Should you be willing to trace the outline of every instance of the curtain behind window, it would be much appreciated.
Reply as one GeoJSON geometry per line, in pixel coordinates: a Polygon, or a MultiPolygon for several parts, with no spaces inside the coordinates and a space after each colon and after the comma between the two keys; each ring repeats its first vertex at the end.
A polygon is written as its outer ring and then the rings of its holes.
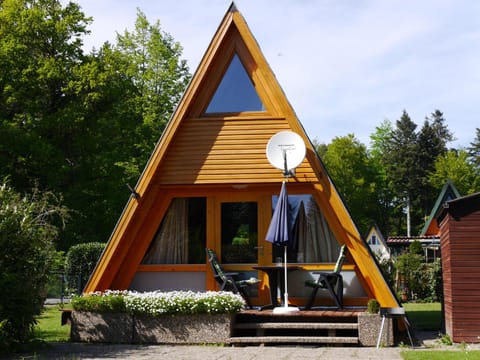
{"type": "Polygon", "coordinates": [[[145,264],[184,264],[188,263],[188,198],[174,198],[153,241],[151,246],[141,263],[145,264]]]}
{"type": "Polygon", "coordinates": [[[295,219],[294,233],[296,238],[297,262],[314,263],[324,262],[329,263],[336,262],[340,248],[337,240],[331,231],[325,218],[311,196],[308,200],[302,199],[299,203],[298,208],[298,212],[295,219]]]}

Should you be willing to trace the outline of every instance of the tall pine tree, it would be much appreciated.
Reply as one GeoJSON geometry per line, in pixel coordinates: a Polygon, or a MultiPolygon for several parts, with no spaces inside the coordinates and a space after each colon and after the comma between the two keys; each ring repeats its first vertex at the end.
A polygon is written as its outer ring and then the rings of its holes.
{"type": "Polygon", "coordinates": [[[433,187],[428,178],[430,173],[434,171],[436,159],[447,151],[447,143],[453,139],[452,135],[445,124],[445,120],[443,114],[440,110],[435,110],[430,117],[426,117],[423,125],[418,135],[417,164],[417,173],[418,181],[414,206],[412,210],[414,218],[418,218],[420,222],[420,227],[422,224],[422,220],[428,216],[432,208],[440,190],[433,187]]]}
{"type": "Polygon", "coordinates": [[[471,162],[476,168],[480,176],[480,128],[476,128],[476,136],[473,142],[471,142],[469,147],[467,149],[469,157],[469,159],[471,162]]]}
{"type": "Polygon", "coordinates": [[[408,203],[412,204],[415,199],[416,190],[418,186],[417,156],[418,148],[416,129],[417,125],[413,122],[407,112],[404,110],[400,119],[396,121],[396,126],[392,132],[390,141],[386,146],[383,163],[387,174],[389,185],[395,195],[395,199],[393,199],[394,207],[392,219],[393,223],[392,230],[393,233],[402,235],[406,233],[406,219],[405,210],[408,203]]]}

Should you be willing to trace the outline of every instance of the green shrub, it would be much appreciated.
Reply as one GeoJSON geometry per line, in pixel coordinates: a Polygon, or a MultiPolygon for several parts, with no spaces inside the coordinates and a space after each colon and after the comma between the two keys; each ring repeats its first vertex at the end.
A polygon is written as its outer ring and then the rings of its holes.
{"type": "Polygon", "coordinates": [[[73,291],[79,293],[82,291],[88,280],[90,275],[94,269],[105,247],[105,243],[94,242],[89,243],[84,243],[72,246],[67,253],[65,263],[65,271],[67,278],[68,287],[73,291]]]}
{"type": "Polygon", "coordinates": [[[79,311],[85,311],[102,313],[113,312],[126,312],[125,301],[124,299],[126,292],[106,292],[104,293],[94,293],[82,296],[77,296],[73,297],[71,303],[74,310],[79,311]]]}
{"type": "Polygon", "coordinates": [[[4,350],[11,350],[24,344],[32,338],[36,315],[40,314],[46,294],[46,289],[49,275],[55,255],[54,242],[58,234],[59,227],[67,217],[67,210],[60,205],[60,200],[50,192],[41,193],[36,189],[29,195],[20,195],[5,182],[0,184],[0,291],[2,295],[0,299],[0,353],[4,350]]]}
{"type": "Polygon", "coordinates": [[[376,314],[379,313],[380,307],[380,306],[379,302],[375,299],[370,299],[367,304],[367,312],[372,314],[376,314]]]}

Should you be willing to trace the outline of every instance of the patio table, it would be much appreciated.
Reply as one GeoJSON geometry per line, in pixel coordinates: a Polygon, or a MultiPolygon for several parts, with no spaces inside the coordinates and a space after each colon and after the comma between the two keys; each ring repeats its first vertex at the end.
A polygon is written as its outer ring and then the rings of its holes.
{"type": "MultiPolygon", "coordinates": [[[[278,301],[277,293],[279,288],[282,295],[285,291],[285,282],[284,277],[281,275],[285,268],[285,264],[280,264],[276,265],[274,264],[272,265],[263,265],[253,266],[252,269],[259,270],[267,274],[269,284],[270,292],[270,304],[265,305],[261,307],[261,310],[267,309],[271,309],[281,305],[278,301]]],[[[289,272],[298,270],[303,269],[299,266],[295,265],[287,265],[287,271],[289,272]]]]}

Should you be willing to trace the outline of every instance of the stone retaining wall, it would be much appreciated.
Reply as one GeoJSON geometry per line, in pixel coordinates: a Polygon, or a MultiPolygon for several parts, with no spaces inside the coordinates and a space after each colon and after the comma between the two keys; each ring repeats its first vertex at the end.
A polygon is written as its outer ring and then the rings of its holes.
{"type": "MultiPolygon", "coordinates": [[[[359,343],[363,346],[367,347],[376,346],[381,327],[382,317],[378,314],[372,314],[366,312],[358,314],[358,325],[359,343]]],[[[392,318],[386,318],[382,335],[380,342],[380,346],[392,346],[394,342],[393,323],[392,318]]]]}
{"type": "Polygon", "coordinates": [[[170,344],[208,344],[225,343],[231,335],[232,322],[234,316],[229,314],[221,314],[211,315],[207,314],[195,315],[167,315],[155,317],[149,316],[135,316],[123,313],[97,313],[72,311],[71,340],[75,342],[133,343],[170,344]]]}

